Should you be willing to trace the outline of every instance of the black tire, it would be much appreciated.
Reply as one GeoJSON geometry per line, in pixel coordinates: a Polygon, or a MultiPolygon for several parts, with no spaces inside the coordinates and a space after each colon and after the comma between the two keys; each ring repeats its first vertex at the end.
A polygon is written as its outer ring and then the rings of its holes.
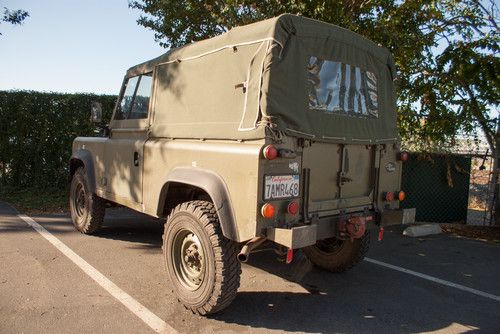
{"type": "Polygon", "coordinates": [[[369,248],[370,236],[368,229],[365,233],[362,238],[351,240],[341,240],[336,238],[332,238],[318,241],[315,245],[303,248],[303,251],[309,260],[318,267],[325,270],[338,273],[346,271],[350,269],[363,260],[369,248]]]}
{"type": "Polygon", "coordinates": [[[105,213],[105,201],[90,191],[89,179],[88,181],[84,167],[80,167],[76,171],[72,179],[70,189],[70,197],[69,202],[72,221],[77,230],[85,234],[91,234],[96,232],[102,225],[105,213]]]}
{"type": "Polygon", "coordinates": [[[239,251],[238,244],[224,237],[219,222],[215,209],[212,203],[205,201],[192,201],[181,204],[174,208],[166,220],[163,238],[163,252],[167,272],[179,301],[188,309],[197,314],[204,315],[212,314],[221,310],[229,305],[234,299],[240,284],[241,265],[237,259],[237,255],[239,251]]]}

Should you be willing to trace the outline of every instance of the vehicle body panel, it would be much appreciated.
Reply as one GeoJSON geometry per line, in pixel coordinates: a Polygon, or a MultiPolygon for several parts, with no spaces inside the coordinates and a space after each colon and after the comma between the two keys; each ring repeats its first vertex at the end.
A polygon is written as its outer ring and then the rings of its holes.
{"type": "MultiPolygon", "coordinates": [[[[263,141],[251,141],[242,143],[233,141],[212,141],[153,139],[146,142],[144,150],[145,159],[144,172],[144,188],[148,190],[144,192],[144,211],[151,215],[158,215],[158,203],[163,185],[169,182],[169,172],[178,167],[189,167],[212,171],[222,180],[231,197],[231,203],[237,227],[237,234],[233,237],[239,241],[247,240],[258,234],[255,223],[257,214],[256,210],[259,162],[260,151],[263,141]]],[[[205,184],[199,184],[199,188],[204,188],[205,184]]]]}

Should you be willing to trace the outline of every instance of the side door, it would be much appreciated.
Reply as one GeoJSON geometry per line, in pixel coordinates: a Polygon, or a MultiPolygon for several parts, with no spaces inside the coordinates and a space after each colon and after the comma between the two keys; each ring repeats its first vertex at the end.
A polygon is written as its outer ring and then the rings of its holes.
{"type": "Polygon", "coordinates": [[[150,99],[152,88],[152,72],[125,79],[118,102],[116,106],[110,126],[110,136],[105,147],[105,181],[106,197],[116,202],[142,211],[143,189],[144,143],[148,139],[149,121],[151,112],[150,99]]]}

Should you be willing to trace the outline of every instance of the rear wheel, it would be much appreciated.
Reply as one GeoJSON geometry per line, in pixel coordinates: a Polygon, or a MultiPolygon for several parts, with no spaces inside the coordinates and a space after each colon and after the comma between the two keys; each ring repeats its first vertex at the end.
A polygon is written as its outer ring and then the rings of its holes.
{"type": "Polygon", "coordinates": [[[91,234],[97,231],[101,226],[103,222],[105,213],[105,201],[90,191],[89,181],[86,176],[85,169],[81,167],[76,170],[76,171],[72,179],[70,190],[70,210],[72,221],[77,230],[85,234],[91,234]]]}
{"type": "Polygon", "coordinates": [[[361,261],[365,256],[369,248],[370,238],[368,229],[361,238],[352,240],[343,240],[336,238],[332,238],[320,240],[314,245],[303,248],[304,253],[313,264],[322,269],[333,272],[343,272],[350,269],[361,261]]]}
{"type": "Polygon", "coordinates": [[[237,259],[238,244],[224,237],[218,219],[215,208],[212,203],[205,201],[193,201],[180,204],[171,212],[165,224],[163,239],[163,250],[167,272],[173,285],[174,291],[181,302],[194,313],[205,315],[217,312],[228,306],[234,299],[240,283],[241,266],[237,259]]]}

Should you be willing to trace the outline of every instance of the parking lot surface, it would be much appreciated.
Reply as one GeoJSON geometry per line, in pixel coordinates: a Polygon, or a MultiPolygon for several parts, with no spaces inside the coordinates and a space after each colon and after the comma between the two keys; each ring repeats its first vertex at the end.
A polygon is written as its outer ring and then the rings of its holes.
{"type": "MultiPolygon", "coordinates": [[[[332,274],[313,268],[309,261],[298,252],[290,266],[278,261],[273,251],[264,249],[252,254],[248,263],[244,264],[240,289],[234,303],[221,313],[207,318],[194,315],[177,302],[163,268],[161,249],[162,224],[158,221],[124,209],[114,209],[107,212],[105,226],[95,236],[85,236],[74,230],[67,214],[30,216],[54,237],[53,241],[69,249],[139,305],[166,324],[165,332],[197,333],[234,332],[377,333],[404,333],[427,332],[460,333],[469,332],[500,333],[500,246],[479,241],[463,239],[444,234],[411,239],[401,235],[401,227],[387,228],[383,242],[376,242],[376,233],[372,233],[372,243],[367,260],[345,274],[332,274]],[[459,286],[455,287],[429,280],[428,275],[459,286]],[[460,285],[484,292],[485,296],[462,290],[460,285]],[[376,262],[394,266],[402,270],[395,270],[376,262]],[[424,276],[404,273],[405,269],[424,276]]],[[[0,333],[58,332],[154,333],[152,327],[96,281],[28,224],[7,204],[0,202],[0,333]]]]}

